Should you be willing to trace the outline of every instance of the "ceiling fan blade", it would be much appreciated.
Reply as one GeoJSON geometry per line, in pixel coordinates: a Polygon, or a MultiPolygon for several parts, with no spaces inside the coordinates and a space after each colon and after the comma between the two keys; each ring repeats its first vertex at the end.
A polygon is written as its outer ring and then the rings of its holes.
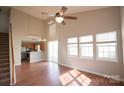
{"type": "Polygon", "coordinates": [[[49,13],[43,12],[40,13],[43,14],[47,15],[49,13]]]}
{"type": "Polygon", "coordinates": [[[64,16],[65,19],[69,19],[76,20],[77,18],[78,17],[68,16],[64,16]]]}
{"type": "Polygon", "coordinates": [[[62,24],[65,25],[66,25],[65,21],[62,21],[62,24]]]}
{"type": "Polygon", "coordinates": [[[56,16],[54,14],[50,14],[45,12],[41,12],[42,15],[46,15],[51,17],[56,16]]]}
{"type": "Polygon", "coordinates": [[[60,15],[62,15],[67,11],[67,7],[65,7],[63,6],[60,12],[60,15]]]}

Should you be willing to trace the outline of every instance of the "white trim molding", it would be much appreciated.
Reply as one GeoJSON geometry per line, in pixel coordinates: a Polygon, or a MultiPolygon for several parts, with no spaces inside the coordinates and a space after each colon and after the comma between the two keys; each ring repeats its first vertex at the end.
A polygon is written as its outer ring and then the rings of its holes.
{"type": "Polygon", "coordinates": [[[107,74],[103,74],[96,72],[92,71],[80,68],[71,66],[66,64],[60,63],[59,64],[59,65],[71,68],[75,69],[86,72],[90,73],[104,77],[108,78],[112,78],[114,80],[120,81],[124,82],[124,79],[122,78],[118,78],[116,79],[111,76],[105,75],[107,74]]]}

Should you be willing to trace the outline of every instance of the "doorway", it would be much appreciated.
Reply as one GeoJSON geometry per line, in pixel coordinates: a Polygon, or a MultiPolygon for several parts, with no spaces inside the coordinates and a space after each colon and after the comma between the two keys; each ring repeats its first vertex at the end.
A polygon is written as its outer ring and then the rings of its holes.
{"type": "Polygon", "coordinates": [[[21,44],[21,63],[30,63],[30,52],[35,51],[36,50],[35,46],[36,46],[34,42],[24,41],[22,41],[21,44]]]}
{"type": "Polygon", "coordinates": [[[58,40],[54,41],[52,41],[48,42],[48,59],[50,62],[54,62],[58,64],[58,40]]]}

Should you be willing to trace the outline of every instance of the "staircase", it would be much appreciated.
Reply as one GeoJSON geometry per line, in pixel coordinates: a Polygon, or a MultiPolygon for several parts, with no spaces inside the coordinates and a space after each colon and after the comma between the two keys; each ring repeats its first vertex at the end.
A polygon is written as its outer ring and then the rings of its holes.
{"type": "Polygon", "coordinates": [[[9,56],[9,34],[8,33],[4,33],[0,32],[0,86],[5,86],[10,85],[10,71],[9,56]]]}

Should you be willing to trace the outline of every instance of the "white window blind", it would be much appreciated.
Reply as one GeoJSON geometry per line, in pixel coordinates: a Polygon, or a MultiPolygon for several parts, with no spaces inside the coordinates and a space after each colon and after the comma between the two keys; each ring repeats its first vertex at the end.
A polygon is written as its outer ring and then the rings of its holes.
{"type": "Polygon", "coordinates": [[[97,54],[97,58],[104,59],[112,60],[116,60],[117,58],[116,43],[116,32],[107,32],[109,33],[97,34],[96,37],[96,44],[97,54]]]}
{"type": "Polygon", "coordinates": [[[68,41],[68,43],[77,43],[77,41],[78,43],[77,38],[69,38],[68,41]]]}
{"type": "Polygon", "coordinates": [[[96,42],[103,42],[112,41],[116,41],[116,32],[110,32],[106,33],[98,34],[96,36],[96,42]]]}
{"type": "Polygon", "coordinates": [[[80,37],[80,43],[91,42],[93,42],[93,36],[91,35],[87,36],[84,36],[80,37]]]}

